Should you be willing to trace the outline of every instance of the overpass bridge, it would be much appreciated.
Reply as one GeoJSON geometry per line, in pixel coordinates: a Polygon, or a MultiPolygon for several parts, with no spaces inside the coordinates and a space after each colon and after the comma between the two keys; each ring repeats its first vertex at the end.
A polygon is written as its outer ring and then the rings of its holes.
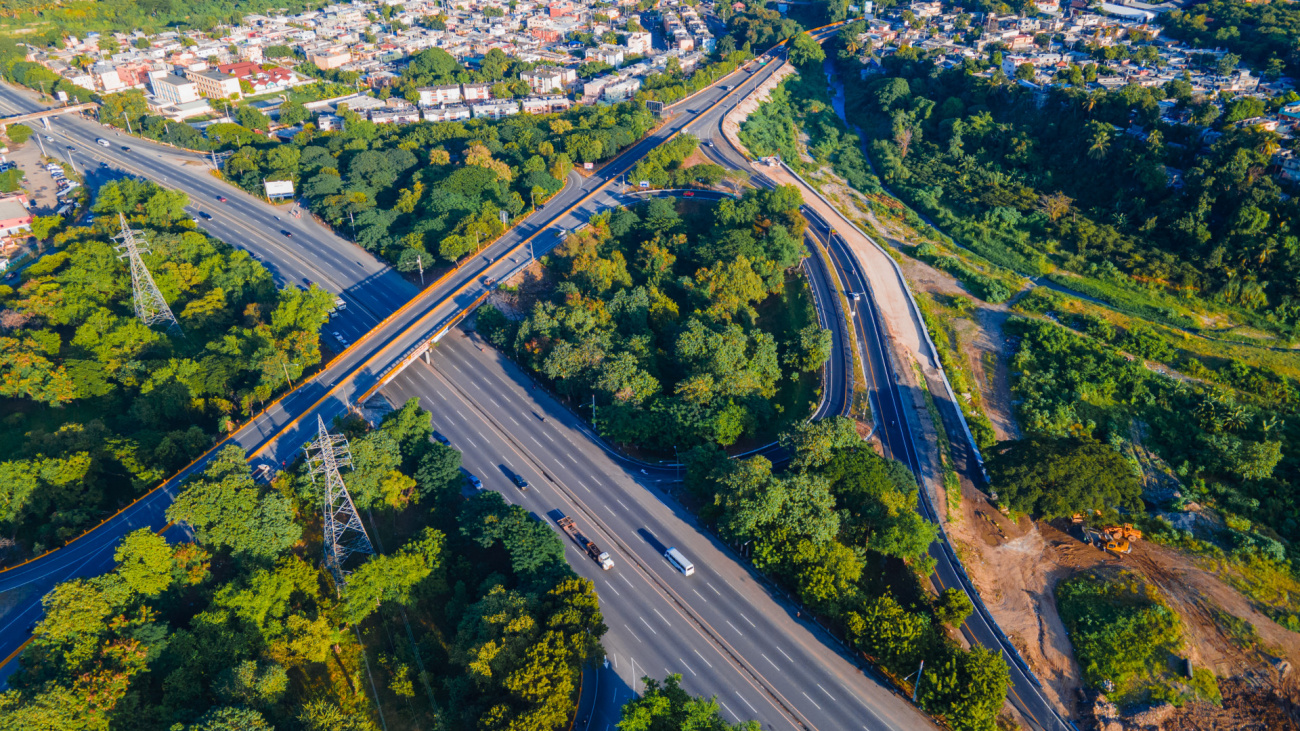
{"type": "Polygon", "coordinates": [[[0,118],[0,133],[4,132],[8,125],[18,124],[58,115],[81,112],[91,109],[98,109],[100,105],[94,101],[78,104],[51,108],[35,112],[8,117],[0,118]]]}

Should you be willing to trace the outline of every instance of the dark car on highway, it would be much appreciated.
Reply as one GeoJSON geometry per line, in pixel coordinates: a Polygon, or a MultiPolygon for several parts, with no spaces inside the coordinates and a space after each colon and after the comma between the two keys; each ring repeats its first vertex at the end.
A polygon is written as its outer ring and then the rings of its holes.
{"type": "Polygon", "coordinates": [[[127,146],[121,146],[121,150],[125,152],[131,152],[131,148],[127,146]]]}
{"type": "Polygon", "coordinates": [[[292,237],[292,233],[286,230],[282,230],[281,232],[283,236],[288,237],[292,237]]]}
{"type": "Polygon", "coordinates": [[[213,217],[209,214],[205,212],[200,211],[198,215],[203,219],[208,220],[212,218],[213,217]]]}
{"type": "Polygon", "coordinates": [[[433,433],[433,438],[441,444],[445,446],[450,446],[450,442],[448,438],[439,432],[435,431],[433,433]]]}
{"type": "Polygon", "coordinates": [[[512,472],[510,476],[513,483],[521,490],[525,490],[529,487],[529,483],[520,474],[512,472]]]}
{"type": "Polygon", "coordinates": [[[219,202],[226,203],[228,199],[223,196],[218,196],[217,199],[219,202]]]}

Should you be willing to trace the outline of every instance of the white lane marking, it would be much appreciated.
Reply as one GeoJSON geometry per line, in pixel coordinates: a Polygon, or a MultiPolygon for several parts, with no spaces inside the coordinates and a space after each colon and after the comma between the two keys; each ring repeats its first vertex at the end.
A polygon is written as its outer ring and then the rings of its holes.
{"type": "Polygon", "coordinates": [[[456,363],[451,363],[454,369],[463,374],[463,372],[459,367],[454,364],[456,363]]]}
{"type": "Polygon", "coordinates": [[[585,490],[590,493],[591,492],[590,488],[580,481],[579,480],[579,485],[585,490]]]}
{"type": "Polygon", "coordinates": [[[653,633],[657,636],[657,631],[642,617],[638,615],[638,619],[653,633]]]}
{"type": "Polygon", "coordinates": [[[632,630],[625,623],[624,625],[625,629],[639,642],[637,643],[643,643],[632,630]]]}
{"type": "Polygon", "coordinates": [[[750,710],[756,714],[757,710],[747,701],[747,699],[737,691],[736,694],[745,704],[750,710]]]}
{"type": "Polygon", "coordinates": [[[544,435],[549,440],[553,442],[554,442],[554,440],[549,433],[545,432],[544,431],[544,435]]]}
{"type": "Polygon", "coordinates": [[[477,381],[473,382],[473,385],[481,391],[484,389],[479,384],[477,381]]]}
{"type": "Polygon", "coordinates": [[[696,590],[692,589],[692,590],[700,599],[706,603],[708,603],[707,599],[706,599],[696,590]]]}
{"type": "Polygon", "coordinates": [[[702,654],[700,654],[698,650],[692,649],[695,653],[711,670],[713,666],[709,662],[702,654]]]}
{"type": "Polygon", "coordinates": [[[721,596],[721,593],[710,583],[706,581],[706,585],[718,595],[721,596]]]}
{"type": "Polygon", "coordinates": [[[477,447],[476,443],[474,443],[472,439],[466,438],[466,439],[470,444],[472,448],[477,449],[477,447]]]}
{"type": "Polygon", "coordinates": [[[801,693],[816,707],[820,710],[822,710],[819,704],[818,704],[805,692],[801,693]]]}
{"type": "Polygon", "coordinates": [[[480,437],[484,439],[485,443],[486,442],[488,441],[485,435],[480,431],[476,429],[476,433],[478,433],[480,437]]]}
{"type": "Polygon", "coordinates": [[[602,506],[606,508],[612,515],[616,515],[616,513],[606,504],[602,506]]]}
{"type": "Polygon", "coordinates": [[[496,401],[495,398],[489,397],[489,398],[493,403],[495,405],[499,408],[502,408],[499,402],[496,401]]]}
{"type": "Polygon", "coordinates": [[[733,624],[728,620],[726,620],[726,622],[733,630],[737,632],[737,634],[743,636],[743,633],[733,624]]]}
{"type": "Polygon", "coordinates": [[[506,394],[502,393],[503,398],[508,402],[513,403],[513,401],[506,394]]]}
{"type": "Polygon", "coordinates": [[[666,624],[671,624],[658,610],[652,607],[653,610],[660,618],[666,624]]]}
{"type": "Polygon", "coordinates": [[[757,628],[755,624],[750,620],[742,613],[739,613],[741,617],[745,619],[745,621],[749,623],[752,627],[756,629],[757,628]]]}
{"type": "Polygon", "coordinates": [[[467,417],[458,409],[455,409],[456,413],[461,416],[462,420],[468,421],[467,417]]]}
{"type": "Polygon", "coordinates": [[[760,655],[766,660],[779,672],[780,668],[764,654],[760,655]]]}
{"type": "Polygon", "coordinates": [[[837,702],[835,698],[823,687],[819,684],[817,684],[819,688],[820,689],[829,697],[831,698],[832,702],[837,702]]]}
{"type": "Polygon", "coordinates": [[[578,464],[578,462],[571,453],[566,453],[566,455],[574,464],[578,464]]]}
{"type": "Polygon", "coordinates": [[[610,589],[617,595],[621,596],[621,593],[617,591],[617,589],[607,580],[605,580],[605,582],[610,589]]]}
{"type": "Polygon", "coordinates": [[[694,676],[698,676],[698,674],[692,669],[679,657],[679,663],[684,667],[694,676]]]}
{"type": "Polygon", "coordinates": [[[509,417],[513,423],[517,426],[522,426],[513,416],[509,416],[509,417]]]}
{"type": "Polygon", "coordinates": [[[530,439],[540,448],[542,446],[535,438],[530,435],[530,439]]]}
{"type": "Polygon", "coordinates": [[[632,584],[628,578],[619,573],[619,577],[623,580],[631,587],[635,589],[636,588],[634,584],[632,584]]]}
{"type": "Polygon", "coordinates": [[[730,707],[726,705],[724,701],[719,701],[720,704],[734,717],[738,723],[743,723],[743,719],[736,714],[730,707]]]}
{"type": "Polygon", "coordinates": [[[620,500],[616,498],[616,502],[618,502],[624,509],[629,511],[630,513],[630,509],[620,500]]]}
{"type": "Polygon", "coordinates": [[[793,659],[780,648],[778,647],[778,651],[784,656],[792,663],[794,663],[793,659]]]}
{"type": "Polygon", "coordinates": [[[512,462],[510,461],[508,457],[507,457],[505,458],[504,458],[507,464],[508,464],[513,468],[514,466],[512,462]]]}

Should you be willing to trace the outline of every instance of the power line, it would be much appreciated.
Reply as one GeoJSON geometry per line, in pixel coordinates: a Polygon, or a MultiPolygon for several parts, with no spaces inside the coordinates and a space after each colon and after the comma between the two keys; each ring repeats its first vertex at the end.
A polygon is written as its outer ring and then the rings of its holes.
{"type": "Polygon", "coordinates": [[[113,238],[122,242],[115,247],[121,253],[121,257],[129,260],[133,289],[133,300],[135,313],[138,319],[149,326],[162,322],[168,323],[168,328],[179,328],[178,322],[142,260],[141,254],[149,251],[149,245],[142,231],[131,230],[123,213],[119,213],[121,233],[113,238]]]}
{"type": "Polygon", "coordinates": [[[313,482],[318,474],[325,478],[325,491],[323,530],[324,563],[334,577],[336,588],[341,592],[349,572],[344,567],[350,556],[359,553],[370,555],[374,550],[339,471],[340,467],[351,465],[350,449],[345,436],[331,434],[327,429],[322,417],[318,415],[318,438],[307,447],[307,458],[313,482]]]}

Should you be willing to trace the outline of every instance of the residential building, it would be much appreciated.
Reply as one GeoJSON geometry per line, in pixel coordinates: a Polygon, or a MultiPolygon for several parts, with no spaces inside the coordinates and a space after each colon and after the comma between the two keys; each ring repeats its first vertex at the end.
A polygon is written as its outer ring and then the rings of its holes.
{"type": "Polygon", "coordinates": [[[483,101],[490,100],[492,96],[490,91],[491,87],[491,83],[473,83],[462,85],[461,90],[463,99],[468,102],[483,101]]]}
{"type": "Polygon", "coordinates": [[[651,53],[652,49],[652,34],[648,32],[634,32],[626,35],[626,46],[628,54],[637,55],[647,55],[651,53]]]}
{"type": "Polygon", "coordinates": [[[0,198],[0,236],[13,236],[23,232],[30,231],[33,217],[26,205],[26,197],[22,195],[0,198]]]}
{"type": "Polygon", "coordinates": [[[323,70],[338,68],[347,64],[352,60],[352,54],[345,48],[333,47],[307,52],[307,60],[323,70]]]}
{"type": "Polygon", "coordinates": [[[187,78],[195,83],[199,94],[205,98],[217,99],[242,98],[242,93],[238,78],[212,70],[195,71],[191,70],[186,73],[187,78]]]}
{"type": "Polygon", "coordinates": [[[562,92],[568,83],[576,82],[576,73],[573,69],[543,66],[521,73],[520,78],[527,83],[535,94],[548,94],[562,92]]]}
{"type": "Polygon", "coordinates": [[[164,75],[152,78],[150,84],[154,96],[157,102],[164,104],[182,105],[199,100],[200,96],[197,84],[193,81],[168,72],[164,75]]]}
{"type": "Polygon", "coordinates": [[[423,119],[427,122],[450,122],[470,119],[472,115],[470,108],[463,104],[453,104],[449,105],[429,106],[423,109],[423,119]]]}
{"type": "Polygon", "coordinates": [[[572,100],[563,96],[549,96],[547,97],[528,97],[521,100],[522,111],[527,114],[545,114],[564,111],[570,108],[573,104],[572,100]]]}
{"type": "Polygon", "coordinates": [[[502,117],[514,115],[519,113],[519,104],[513,100],[496,100],[494,101],[486,101],[471,105],[472,117],[481,118],[498,119],[502,117]]]}
{"type": "Polygon", "coordinates": [[[418,90],[420,106],[436,106],[461,102],[461,88],[459,84],[449,84],[422,88],[418,90]]]}

